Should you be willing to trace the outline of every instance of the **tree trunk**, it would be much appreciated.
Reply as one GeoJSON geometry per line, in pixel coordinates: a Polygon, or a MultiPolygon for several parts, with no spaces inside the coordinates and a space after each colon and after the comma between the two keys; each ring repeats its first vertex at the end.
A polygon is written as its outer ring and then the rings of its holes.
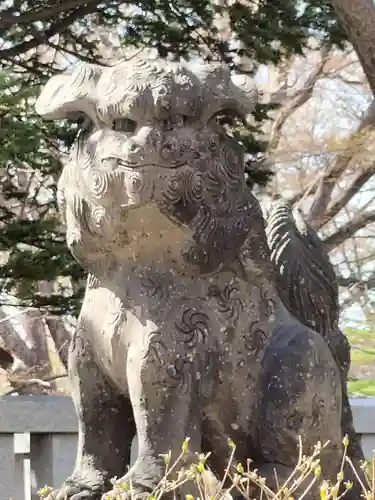
{"type": "Polygon", "coordinates": [[[68,354],[71,337],[70,333],[64,324],[63,320],[61,317],[49,315],[45,319],[50,332],[52,338],[55,344],[55,347],[61,361],[66,370],[68,370],[68,354]]]}
{"type": "Polygon", "coordinates": [[[345,31],[357,54],[367,78],[374,97],[375,95],[375,34],[374,30],[375,22],[375,7],[374,0],[332,0],[332,5],[345,31]]]}

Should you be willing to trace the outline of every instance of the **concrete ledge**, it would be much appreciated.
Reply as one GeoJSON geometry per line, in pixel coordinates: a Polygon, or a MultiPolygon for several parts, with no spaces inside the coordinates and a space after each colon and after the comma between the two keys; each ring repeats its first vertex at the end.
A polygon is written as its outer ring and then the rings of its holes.
{"type": "Polygon", "coordinates": [[[373,434],[375,437],[375,398],[350,398],[350,403],[352,410],[354,422],[355,429],[358,434],[373,434]]]}
{"type": "MultiPolygon", "coordinates": [[[[77,421],[74,406],[70,397],[66,396],[4,396],[0,398],[0,433],[4,434],[11,433],[22,433],[26,432],[33,433],[77,433],[77,421]]],[[[352,409],[356,432],[359,434],[373,434],[375,437],[375,398],[354,398],[350,400],[352,409]]]]}
{"type": "Polygon", "coordinates": [[[0,433],[5,434],[22,433],[26,432],[31,433],[49,433],[53,434],[64,433],[77,433],[77,419],[73,403],[70,397],[64,396],[4,396],[0,398],[0,433]]]}
{"type": "MultiPolygon", "coordinates": [[[[77,445],[77,420],[74,406],[70,397],[64,396],[5,396],[0,398],[0,500],[10,499],[17,500],[39,500],[37,491],[46,485],[58,487],[71,473],[76,459],[77,445]]],[[[363,451],[366,458],[372,458],[375,448],[375,398],[356,398],[351,400],[355,430],[361,438],[363,451]]],[[[133,442],[131,457],[133,464],[137,456],[137,442],[136,438],[133,442]]]]}

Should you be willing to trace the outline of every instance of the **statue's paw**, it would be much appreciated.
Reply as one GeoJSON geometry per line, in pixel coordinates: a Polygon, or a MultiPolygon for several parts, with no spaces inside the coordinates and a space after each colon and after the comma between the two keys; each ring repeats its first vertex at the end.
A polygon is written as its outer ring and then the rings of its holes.
{"type": "Polygon", "coordinates": [[[56,490],[51,493],[47,498],[47,500],[100,500],[101,496],[100,494],[94,494],[88,490],[82,491],[78,493],[73,494],[68,488],[61,488],[60,490],[56,490]]]}
{"type": "Polygon", "coordinates": [[[46,498],[46,500],[100,500],[101,496],[101,493],[96,493],[89,490],[81,490],[79,491],[75,488],[69,486],[65,486],[57,490],[52,491],[46,498]]]}
{"type": "Polygon", "coordinates": [[[76,481],[72,479],[67,479],[61,488],[52,491],[47,495],[42,495],[47,500],[100,500],[104,489],[96,485],[90,485],[89,483],[76,481]]]}
{"type": "Polygon", "coordinates": [[[155,460],[149,457],[140,457],[127,473],[122,478],[112,478],[111,482],[113,486],[111,490],[107,492],[102,496],[101,500],[140,500],[149,498],[159,484],[164,474],[164,464],[159,460],[155,460]]]}

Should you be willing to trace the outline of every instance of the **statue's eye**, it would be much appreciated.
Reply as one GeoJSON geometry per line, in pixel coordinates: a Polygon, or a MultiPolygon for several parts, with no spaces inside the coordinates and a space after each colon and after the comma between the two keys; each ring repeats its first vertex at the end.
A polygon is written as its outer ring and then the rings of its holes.
{"type": "Polygon", "coordinates": [[[126,132],[127,133],[131,133],[135,131],[137,126],[136,122],[130,119],[126,118],[121,118],[116,120],[115,120],[112,125],[112,129],[118,131],[126,132]]]}
{"type": "Polygon", "coordinates": [[[91,120],[88,116],[84,115],[81,115],[76,121],[77,127],[79,131],[85,131],[89,129],[92,124],[91,120]]]}
{"type": "Polygon", "coordinates": [[[90,118],[85,115],[82,115],[76,120],[77,130],[76,134],[73,141],[70,143],[69,148],[73,145],[76,140],[79,146],[81,144],[85,134],[89,133],[92,129],[93,124],[90,118]]]}

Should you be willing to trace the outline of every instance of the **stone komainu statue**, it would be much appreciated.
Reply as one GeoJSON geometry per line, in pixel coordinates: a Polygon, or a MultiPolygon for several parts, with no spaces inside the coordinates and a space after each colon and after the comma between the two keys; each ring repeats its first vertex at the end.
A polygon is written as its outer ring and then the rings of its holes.
{"type": "MultiPolygon", "coordinates": [[[[291,218],[280,217],[280,210],[269,221],[269,247],[260,205],[245,184],[243,148],[217,123],[217,113],[235,113],[244,118],[252,112],[257,101],[256,87],[248,77],[232,74],[220,64],[192,66],[135,58],[112,67],[82,65],[70,73],[52,77],[43,90],[36,104],[37,112],[48,119],[67,119],[79,121],[79,133],[58,184],[58,203],[67,231],[67,243],[73,255],[89,273],[84,300],[70,351],[69,366],[73,396],[79,421],[79,439],[76,465],[72,474],[50,499],[98,499],[111,489],[111,477],[131,483],[136,496],[147,496],[163,477],[164,463],[161,455],[171,450],[172,458],[179,454],[184,437],[189,436],[191,451],[212,451],[208,466],[219,476],[223,474],[229,457],[228,438],[236,443],[235,461],[243,462],[250,457],[271,488],[276,489],[275,472],[280,483],[293,470],[297,460],[299,435],[307,454],[318,441],[329,442],[321,457],[324,475],[335,480],[341,463],[343,431],[341,421],[349,428],[351,415],[346,396],[345,375],[330,339],[344,339],[330,315],[337,315],[334,275],[323,252],[310,246],[311,235],[301,236],[291,218]],[[128,471],[133,435],[138,434],[138,457],[128,471]],[[294,279],[298,268],[309,280],[303,285],[294,279]],[[326,309],[318,312],[320,292],[326,309]],[[320,263],[324,273],[319,275],[312,266],[320,263]],[[289,237],[290,245],[285,249],[281,240],[289,237]],[[281,257],[286,273],[279,266],[281,257]],[[289,254],[297,261],[290,264],[289,254]]],[[[359,499],[358,490],[354,487],[347,498],[359,499]]],[[[318,498],[318,492],[310,490],[310,498],[318,498]]]]}

